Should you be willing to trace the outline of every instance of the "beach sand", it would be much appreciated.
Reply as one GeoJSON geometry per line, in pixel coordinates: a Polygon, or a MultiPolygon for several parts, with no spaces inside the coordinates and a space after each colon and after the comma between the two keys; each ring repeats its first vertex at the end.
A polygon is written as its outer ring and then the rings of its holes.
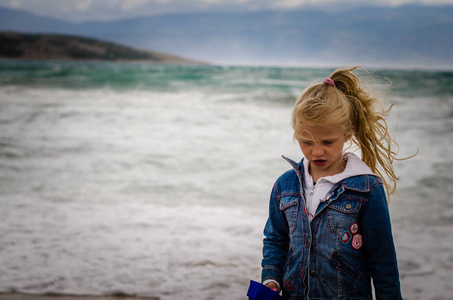
{"type": "Polygon", "coordinates": [[[17,293],[5,293],[0,295],[0,300],[159,300],[159,298],[153,297],[149,298],[125,296],[89,296],[67,295],[59,295],[57,294],[43,295],[25,294],[17,293]]]}

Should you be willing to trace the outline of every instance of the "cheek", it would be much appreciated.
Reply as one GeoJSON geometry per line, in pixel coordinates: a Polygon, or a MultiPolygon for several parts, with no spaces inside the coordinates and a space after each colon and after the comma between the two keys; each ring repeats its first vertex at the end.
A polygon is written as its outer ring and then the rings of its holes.
{"type": "Polygon", "coordinates": [[[337,157],[342,157],[343,153],[343,145],[343,144],[336,147],[331,149],[331,152],[332,156],[337,157]]]}
{"type": "Polygon", "coordinates": [[[306,155],[306,153],[307,155],[309,151],[309,147],[301,143],[299,143],[299,147],[304,155],[305,157],[306,155]]]}
{"type": "Polygon", "coordinates": [[[305,148],[303,143],[299,142],[298,141],[299,148],[302,150],[305,148]]]}

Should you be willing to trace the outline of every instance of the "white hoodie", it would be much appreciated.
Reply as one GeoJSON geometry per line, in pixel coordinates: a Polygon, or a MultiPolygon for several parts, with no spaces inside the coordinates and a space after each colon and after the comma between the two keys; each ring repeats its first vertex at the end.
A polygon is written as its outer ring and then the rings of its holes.
{"type": "Polygon", "coordinates": [[[343,172],[333,175],[319,178],[315,185],[313,179],[309,172],[309,163],[307,159],[303,159],[304,171],[304,188],[306,203],[308,211],[308,216],[310,223],[313,218],[320,203],[324,201],[327,194],[334,185],[344,179],[354,176],[368,174],[373,174],[370,168],[356,155],[348,152],[349,153],[344,153],[344,157],[348,160],[346,166],[343,172]]]}

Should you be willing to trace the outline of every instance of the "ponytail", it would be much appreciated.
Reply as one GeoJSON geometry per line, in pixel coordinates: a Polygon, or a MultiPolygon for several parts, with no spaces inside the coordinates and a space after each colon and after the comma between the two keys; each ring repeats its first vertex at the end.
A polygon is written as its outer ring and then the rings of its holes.
{"type": "Polygon", "coordinates": [[[346,69],[339,69],[333,72],[331,78],[335,82],[336,88],[342,92],[347,98],[352,106],[352,117],[351,122],[353,126],[354,134],[352,140],[359,148],[361,151],[362,160],[369,166],[372,171],[382,177],[384,181],[387,193],[392,194],[396,191],[396,181],[399,179],[394,172],[393,162],[396,158],[397,152],[399,147],[395,140],[391,137],[385,117],[389,115],[390,111],[393,106],[386,110],[380,100],[371,96],[362,86],[358,77],[350,72],[358,68],[356,67],[346,69]],[[395,149],[391,149],[393,145],[395,149]]]}

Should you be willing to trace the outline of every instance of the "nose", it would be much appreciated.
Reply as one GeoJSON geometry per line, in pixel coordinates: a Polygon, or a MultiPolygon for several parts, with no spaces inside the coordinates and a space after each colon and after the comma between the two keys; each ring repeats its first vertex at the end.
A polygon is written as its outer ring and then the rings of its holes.
{"type": "Polygon", "coordinates": [[[324,150],[322,146],[323,145],[314,145],[313,149],[312,150],[312,155],[315,157],[319,157],[323,155],[324,154],[324,150]]]}

